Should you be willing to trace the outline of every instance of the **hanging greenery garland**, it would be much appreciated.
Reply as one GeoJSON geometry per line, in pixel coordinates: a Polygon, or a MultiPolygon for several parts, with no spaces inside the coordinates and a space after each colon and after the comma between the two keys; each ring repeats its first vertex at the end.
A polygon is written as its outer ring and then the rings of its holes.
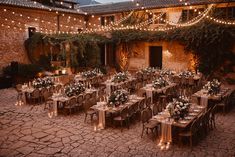
{"type": "MultiPolygon", "coordinates": [[[[111,32],[110,38],[108,38],[99,34],[80,34],[76,35],[66,34],[61,34],[47,35],[35,33],[32,38],[29,38],[26,42],[26,49],[32,52],[35,48],[35,47],[42,39],[44,43],[49,43],[53,45],[59,44],[63,42],[70,42],[72,47],[71,57],[72,59],[74,55],[77,56],[78,66],[90,66],[99,64],[99,50],[99,44],[106,43],[110,43],[121,44],[125,43],[128,47],[128,43],[139,41],[149,42],[158,41],[177,41],[184,45],[186,52],[192,52],[196,56],[198,60],[197,67],[205,74],[209,74],[217,68],[221,66],[226,59],[232,60],[234,57],[231,51],[232,47],[235,42],[235,27],[231,26],[216,24],[205,19],[201,22],[195,25],[188,27],[177,28],[177,29],[166,31],[159,31],[155,32],[153,31],[127,30],[116,30],[111,32]]],[[[73,61],[70,63],[74,63],[73,61]]]]}

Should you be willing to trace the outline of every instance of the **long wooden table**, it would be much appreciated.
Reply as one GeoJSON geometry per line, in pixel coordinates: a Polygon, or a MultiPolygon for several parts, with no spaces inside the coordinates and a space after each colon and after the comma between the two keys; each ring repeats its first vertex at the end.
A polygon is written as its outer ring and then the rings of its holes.
{"type": "Polygon", "coordinates": [[[214,95],[209,95],[206,90],[203,89],[193,94],[192,97],[195,97],[200,105],[203,106],[207,107],[210,100],[211,101],[220,101],[225,97],[231,94],[234,90],[233,88],[225,88],[223,87],[218,94],[214,95]]]}
{"type": "Polygon", "coordinates": [[[176,87],[178,85],[175,83],[170,83],[170,84],[164,87],[156,89],[157,88],[154,88],[152,84],[148,84],[144,87],[143,87],[139,90],[142,90],[144,94],[145,92],[146,94],[146,96],[151,98],[151,102],[153,102],[153,94],[156,93],[161,94],[159,93],[165,94],[168,89],[176,87]]]}
{"type": "Polygon", "coordinates": [[[106,112],[113,113],[111,114],[118,113],[125,108],[129,107],[135,104],[136,103],[138,103],[144,99],[146,98],[142,97],[139,97],[135,95],[133,96],[131,96],[129,100],[124,104],[117,107],[109,107],[107,106],[108,102],[97,102],[97,105],[92,106],[91,109],[93,109],[99,112],[99,123],[98,125],[99,129],[104,129],[105,127],[105,118],[106,112]]]}
{"type": "MultiPolygon", "coordinates": [[[[65,96],[61,94],[53,94],[51,98],[52,99],[54,103],[53,104],[53,114],[54,116],[58,116],[58,103],[65,103],[69,101],[72,97],[65,96]]],[[[84,92],[76,96],[77,97],[81,96],[82,94],[83,98],[86,94],[90,93],[90,94],[94,92],[97,92],[97,90],[93,89],[86,89],[84,92]]]]}
{"type": "Polygon", "coordinates": [[[172,126],[176,127],[182,130],[186,128],[200,115],[205,112],[205,107],[199,106],[195,104],[191,104],[188,115],[183,119],[176,121],[172,118],[171,118],[169,113],[166,110],[151,118],[150,121],[155,121],[161,123],[161,141],[167,143],[169,142],[170,144],[172,141],[172,126]]]}

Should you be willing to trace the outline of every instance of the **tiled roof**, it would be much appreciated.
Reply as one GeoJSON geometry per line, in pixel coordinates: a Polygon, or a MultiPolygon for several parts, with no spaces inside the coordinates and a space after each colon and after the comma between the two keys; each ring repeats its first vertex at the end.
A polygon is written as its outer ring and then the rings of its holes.
{"type": "Polygon", "coordinates": [[[29,8],[37,9],[48,10],[57,11],[70,13],[83,14],[85,13],[81,11],[78,6],[74,6],[76,7],[74,9],[54,7],[53,6],[41,5],[43,4],[36,2],[35,4],[33,1],[29,0],[0,0],[0,5],[4,5],[13,6],[29,8]]]}
{"type": "Polygon", "coordinates": [[[77,3],[77,0],[62,0],[65,2],[73,3],[77,3]]]}
{"type": "Polygon", "coordinates": [[[85,5],[96,4],[100,4],[100,3],[94,0],[76,0],[79,4],[80,6],[85,5]]]}
{"type": "MultiPolygon", "coordinates": [[[[129,11],[135,9],[141,9],[141,7],[148,8],[146,9],[155,8],[159,8],[172,7],[183,6],[185,5],[185,1],[180,2],[179,0],[135,0],[134,2],[130,1],[114,3],[100,4],[96,5],[92,5],[82,6],[80,7],[82,11],[92,14],[99,14],[112,13],[125,11],[129,11]],[[136,6],[137,1],[139,4],[139,6],[136,6]]],[[[217,3],[234,2],[235,0],[189,0],[190,5],[199,5],[204,4],[217,3]]]]}

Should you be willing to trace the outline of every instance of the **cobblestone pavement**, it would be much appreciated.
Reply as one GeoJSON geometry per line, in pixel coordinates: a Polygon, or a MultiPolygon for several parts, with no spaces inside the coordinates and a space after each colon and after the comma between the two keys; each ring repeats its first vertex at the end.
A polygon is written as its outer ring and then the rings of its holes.
{"type": "Polygon", "coordinates": [[[217,117],[217,129],[211,131],[207,137],[191,149],[189,147],[185,146],[180,147],[176,145],[171,146],[169,150],[160,150],[156,141],[152,141],[151,136],[145,134],[143,138],[140,138],[141,130],[140,122],[130,126],[130,129],[124,129],[122,133],[119,128],[108,128],[104,130],[95,132],[94,127],[91,123],[84,123],[84,114],[82,113],[70,116],[60,116],[50,119],[47,115],[47,111],[43,110],[43,106],[15,106],[16,98],[16,91],[13,89],[7,89],[3,90],[0,90],[0,156],[30,156],[34,157],[41,156],[99,156],[150,156],[169,156],[192,157],[196,156],[201,157],[209,156],[228,157],[235,156],[235,108],[223,117],[220,113],[217,117]]]}

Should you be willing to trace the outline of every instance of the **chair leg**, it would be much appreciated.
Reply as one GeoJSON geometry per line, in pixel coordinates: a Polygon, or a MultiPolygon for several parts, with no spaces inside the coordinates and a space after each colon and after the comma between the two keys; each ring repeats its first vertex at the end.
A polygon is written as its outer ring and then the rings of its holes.
{"type": "Polygon", "coordinates": [[[153,142],[154,140],[154,128],[151,129],[152,137],[153,142]]]}
{"type": "Polygon", "coordinates": [[[224,104],[223,109],[223,117],[225,115],[226,107],[224,104]]]}
{"type": "Polygon", "coordinates": [[[180,147],[181,146],[183,146],[182,136],[179,136],[180,147]]]}
{"type": "Polygon", "coordinates": [[[91,122],[93,122],[93,114],[91,114],[91,122]]]}
{"type": "Polygon", "coordinates": [[[193,142],[192,140],[194,139],[192,139],[193,137],[194,136],[190,136],[190,147],[192,150],[193,142]]]}
{"type": "Polygon", "coordinates": [[[85,113],[85,117],[84,122],[86,122],[87,114],[88,113],[85,113]]]}
{"type": "Polygon", "coordinates": [[[143,126],[141,136],[142,139],[144,131],[144,126],[143,126]]]}
{"type": "Polygon", "coordinates": [[[121,127],[121,133],[123,129],[123,121],[120,121],[121,127]]]}
{"type": "Polygon", "coordinates": [[[213,127],[216,128],[215,121],[215,119],[213,119],[213,127]]]}

